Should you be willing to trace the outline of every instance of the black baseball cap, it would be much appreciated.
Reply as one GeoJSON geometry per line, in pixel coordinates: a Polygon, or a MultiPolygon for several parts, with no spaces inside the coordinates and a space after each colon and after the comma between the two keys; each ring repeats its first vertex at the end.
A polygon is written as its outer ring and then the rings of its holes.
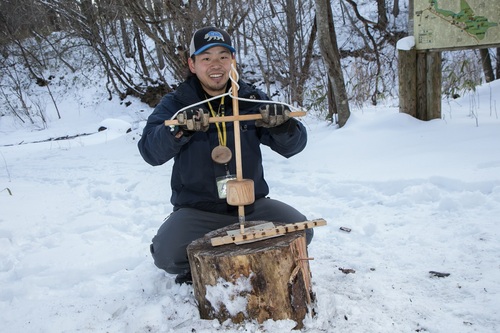
{"type": "Polygon", "coordinates": [[[232,46],[231,40],[229,34],[225,30],[209,26],[211,27],[205,27],[200,29],[195,32],[192,38],[190,46],[190,56],[197,55],[212,47],[217,46],[222,46],[228,49],[233,53],[237,52],[232,46]]]}

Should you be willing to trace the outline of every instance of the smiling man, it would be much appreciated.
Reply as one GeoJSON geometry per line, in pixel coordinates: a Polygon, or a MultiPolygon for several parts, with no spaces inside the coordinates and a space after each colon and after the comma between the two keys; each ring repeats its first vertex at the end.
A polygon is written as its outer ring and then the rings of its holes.
{"type": "Polygon", "coordinates": [[[211,27],[207,27],[196,32],[192,39],[190,47],[190,57],[188,61],[190,71],[197,76],[204,90],[212,96],[220,95],[224,93],[229,79],[229,74],[231,66],[232,55],[236,51],[231,45],[230,37],[225,31],[211,27]]]}
{"type": "MultiPolygon", "coordinates": [[[[190,45],[189,74],[185,81],[173,92],[166,95],[156,107],[149,117],[138,145],[139,151],[146,162],[154,166],[161,165],[170,160],[174,160],[171,177],[171,202],[174,210],[165,220],[154,237],[150,249],[156,266],[172,274],[177,274],[176,283],[192,283],[186,249],[187,245],[209,232],[238,222],[238,207],[226,204],[225,185],[228,179],[234,179],[236,171],[233,122],[209,124],[209,117],[232,116],[231,96],[226,95],[231,85],[229,78],[232,58],[235,52],[227,31],[214,27],[205,27],[195,32],[190,45]],[[164,121],[175,117],[181,125],[171,128],[164,125],[164,121]]],[[[307,142],[307,134],[304,126],[293,118],[288,117],[289,110],[281,104],[272,102],[263,92],[240,80],[238,96],[255,102],[239,102],[239,114],[262,114],[262,120],[240,122],[243,178],[254,180],[255,203],[244,207],[246,220],[290,223],[306,221],[306,217],[294,208],[282,202],[268,198],[269,188],[265,180],[260,145],[268,146],[277,153],[287,158],[303,150],[307,142]]],[[[307,243],[311,241],[314,232],[310,228],[307,232],[307,243]]]]}

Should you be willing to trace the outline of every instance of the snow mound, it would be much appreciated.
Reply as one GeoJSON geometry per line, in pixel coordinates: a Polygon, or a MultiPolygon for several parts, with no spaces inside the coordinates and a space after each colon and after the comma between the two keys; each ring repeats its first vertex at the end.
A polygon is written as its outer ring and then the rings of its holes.
{"type": "Polygon", "coordinates": [[[128,133],[132,131],[132,126],[129,122],[119,119],[108,118],[106,119],[105,119],[99,124],[98,131],[103,131],[105,130],[112,131],[120,133],[128,133]]]}

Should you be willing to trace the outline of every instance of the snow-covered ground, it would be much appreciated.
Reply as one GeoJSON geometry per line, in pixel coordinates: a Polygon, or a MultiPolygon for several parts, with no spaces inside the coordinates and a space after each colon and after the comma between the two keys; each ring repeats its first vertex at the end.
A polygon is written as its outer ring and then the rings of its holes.
{"type": "MultiPolygon", "coordinates": [[[[443,104],[443,119],[423,122],[399,113],[396,106],[386,105],[354,111],[346,126],[340,130],[308,115],[303,120],[309,130],[309,144],[304,152],[288,160],[264,149],[266,173],[272,196],[298,208],[311,219],[324,217],[329,225],[315,229],[315,237],[309,248],[317,316],[306,319],[304,332],[500,332],[500,120],[498,116],[500,85],[498,81],[479,88],[474,95],[443,104]],[[434,277],[429,271],[449,273],[447,277],[434,277]],[[341,269],[353,269],[356,273],[344,274],[341,269]],[[340,231],[340,227],[351,228],[351,232],[340,231]]],[[[62,119],[51,119],[47,130],[31,131],[0,119],[0,332],[291,332],[296,324],[290,321],[249,322],[239,325],[199,319],[192,286],[174,284],[174,277],[156,269],[149,253],[150,240],[170,210],[170,163],[160,167],[151,167],[142,160],[136,147],[144,121],[151,110],[135,102],[127,108],[114,101],[87,108],[69,100],[60,103],[62,119]],[[66,140],[30,143],[79,133],[95,133],[66,140]],[[96,132],[103,124],[108,130],[96,132]]]]}

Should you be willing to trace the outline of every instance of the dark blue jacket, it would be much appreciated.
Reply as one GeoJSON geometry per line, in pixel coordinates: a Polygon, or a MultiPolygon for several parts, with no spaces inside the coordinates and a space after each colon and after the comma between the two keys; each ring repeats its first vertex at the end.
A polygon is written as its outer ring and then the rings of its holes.
{"type": "MultiPolygon", "coordinates": [[[[162,164],[174,158],[171,180],[172,195],[170,200],[176,210],[181,207],[191,207],[219,213],[233,213],[237,207],[228,206],[225,199],[219,199],[215,178],[226,174],[225,167],[214,162],[211,157],[212,150],[219,144],[216,126],[212,124],[207,132],[197,132],[187,137],[175,138],[170,128],[164,125],[164,121],[169,119],[180,109],[206,98],[197,77],[193,76],[181,84],[175,91],[164,96],[149,117],[138,145],[139,150],[145,161],[154,166],[162,164]]],[[[293,118],[281,126],[270,129],[255,126],[255,121],[240,121],[243,179],[253,179],[255,188],[255,200],[264,197],[270,192],[264,177],[260,144],[268,146],[274,151],[288,158],[303,150],[307,142],[306,128],[293,118]]],[[[249,99],[270,100],[263,92],[241,81],[237,96],[249,99]]],[[[233,157],[228,166],[231,173],[236,175],[233,122],[227,122],[227,145],[233,153],[233,157]]],[[[239,101],[239,114],[257,114],[262,104],[239,101]]],[[[232,115],[232,98],[225,96],[225,115],[232,115]]],[[[209,110],[208,104],[202,106],[209,110]]]]}

